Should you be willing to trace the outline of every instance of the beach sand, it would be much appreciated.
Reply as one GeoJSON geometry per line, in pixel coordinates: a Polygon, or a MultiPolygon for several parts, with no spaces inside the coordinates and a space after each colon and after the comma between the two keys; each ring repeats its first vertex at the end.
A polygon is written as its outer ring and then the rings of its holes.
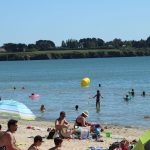
{"type": "MultiPolygon", "coordinates": [[[[120,141],[124,138],[125,138],[129,141],[131,141],[135,139],[138,140],[141,135],[146,131],[149,129],[145,127],[127,127],[111,125],[107,125],[107,127],[108,128],[104,130],[104,132],[101,132],[101,139],[105,142],[98,142],[94,140],[89,140],[69,139],[64,139],[63,142],[62,146],[62,150],[85,150],[89,147],[98,147],[107,148],[111,145],[110,144],[116,141],[120,141]],[[110,138],[106,138],[105,131],[106,133],[107,131],[111,132],[111,136],[110,138]]],[[[47,128],[51,127],[52,129],[54,126],[54,122],[46,121],[29,121],[19,120],[18,123],[18,128],[15,134],[14,133],[17,143],[17,145],[23,150],[27,150],[30,145],[32,144],[34,136],[39,135],[40,135],[45,138],[43,140],[45,141],[42,144],[40,148],[40,150],[47,150],[50,148],[54,146],[54,144],[53,139],[46,139],[46,136],[48,136],[47,128]],[[27,126],[31,126],[35,128],[33,129],[27,129],[27,126]]],[[[2,126],[2,130],[6,130],[7,128],[7,119],[0,119],[0,123],[2,126]]],[[[105,126],[106,126],[106,125],[102,125],[105,126]]]]}

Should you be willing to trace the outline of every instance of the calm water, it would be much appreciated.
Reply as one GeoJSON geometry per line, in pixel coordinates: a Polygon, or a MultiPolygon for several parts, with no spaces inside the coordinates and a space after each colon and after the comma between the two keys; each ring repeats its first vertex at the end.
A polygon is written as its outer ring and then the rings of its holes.
{"type": "Polygon", "coordinates": [[[58,116],[60,111],[64,110],[67,114],[67,120],[72,121],[76,119],[74,118],[83,111],[88,110],[90,114],[88,119],[94,122],[111,123],[121,125],[128,125],[149,126],[150,122],[150,119],[144,119],[143,116],[150,115],[150,57],[131,57],[129,58],[110,58],[88,59],[53,60],[41,61],[22,61],[0,62],[0,96],[4,99],[13,99],[24,103],[35,113],[38,118],[42,119],[51,120],[55,120],[58,116]],[[97,113],[95,107],[95,99],[88,99],[95,95],[97,89],[100,89],[103,97],[104,97],[101,102],[101,111],[97,113]],[[123,100],[125,94],[133,88],[135,89],[135,97],[130,101],[128,103],[123,100]],[[89,77],[91,81],[90,88],[83,88],[80,86],[80,82],[83,77],[89,77]],[[40,99],[34,101],[29,99],[29,95],[34,92],[40,94],[40,99]],[[43,114],[40,113],[39,110],[41,104],[45,105],[47,111],[43,114]],[[141,93],[144,89],[149,96],[141,97],[141,93]],[[77,113],[74,108],[77,103],[79,106],[79,110],[77,113]],[[13,90],[12,86],[16,86],[16,90],[13,90]],[[102,86],[99,88],[98,86],[99,82],[102,86]],[[20,89],[24,86],[25,90],[20,89]]]}

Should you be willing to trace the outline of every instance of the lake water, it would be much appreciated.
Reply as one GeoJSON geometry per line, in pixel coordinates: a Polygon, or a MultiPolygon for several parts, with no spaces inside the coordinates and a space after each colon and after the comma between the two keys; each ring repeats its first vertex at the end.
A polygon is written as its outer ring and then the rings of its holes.
{"type": "Polygon", "coordinates": [[[120,125],[124,125],[149,126],[150,122],[150,119],[144,119],[144,116],[150,115],[150,57],[126,57],[122,58],[107,58],[85,59],[71,59],[30,61],[0,61],[0,96],[4,99],[13,99],[25,103],[36,115],[38,119],[55,120],[59,116],[59,112],[63,110],[67,113],[67,120],[71,121],[75,120],[76,116],[85,111],[89,111],[89,115],[88,120],[95,122],[108,123],[120,125]],[[93,97],[98,89],[101,91],[103,98],[101,101],[101,108],[100,112],[96,112],[95,105],[95,99],[89,99],[93,97]],[[135,96],[130,102],[125,102],[123,98],[127,92],[131,90],[133,87],[135,91],[135,96]],[[89,88],[83,88],[80,86],[80,82],[83,77],[89,77],[91,81],[89,88]],[[40,94],[40,98],[37,100],[30,100],[28,96],[32,93],[36,93],[40,94]],[[38,111],[42,103],[46,106],[46,111],[42,114],[38,111]],[[141,94],[144,89],[148,95],[142,98],[141,94]],[[75,104],[79,105],[79,112],[75,111],[75,104]],[[15,85],[16,90],[12,90],[15,85]],[[20,89],[25,86],[24,90],[20,89]],[[97,86],[101,83],[101,87],[97,86]]]}

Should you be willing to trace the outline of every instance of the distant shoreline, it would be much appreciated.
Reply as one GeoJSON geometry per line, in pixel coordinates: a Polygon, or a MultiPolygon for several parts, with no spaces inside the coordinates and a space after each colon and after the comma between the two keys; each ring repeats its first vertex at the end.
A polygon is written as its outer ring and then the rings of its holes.
{"type": "Polygon", "coordinates": [[[118,57],[128,57],[145,56],[150,56],[150,50],[146,50],[140,49],[129,50],[109,49],[93,49],[89,50],[57,50],[41,51],[25,52],[9,53],[1,52],[0,55],[0,61],[7,61],[24,60],[40,60],[57,59],[69,59],[86,58],[101,58],[118,57]]]}

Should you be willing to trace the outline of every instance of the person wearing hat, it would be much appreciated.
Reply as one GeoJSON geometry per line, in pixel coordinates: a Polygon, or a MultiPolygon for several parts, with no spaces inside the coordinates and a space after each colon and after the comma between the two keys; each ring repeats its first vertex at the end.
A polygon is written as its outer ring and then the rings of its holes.
{"type": "Polygon", "coordinates": [[[13,134],[14,133],[17,131],[18,125],[17,126],[18,121],[13,119],[10,119],[7,124],[8,128],[9,129],[5,132],[2,132],[0,136],[0,150],[6,150],[4,149],[9,150],[19,150],[21,149],[16,146],[16,142],[15,138],[13,134]]]}
{"type": "Polygon", "coordinates": [[[41,146],[42,142],[45,142],[41,139],[43,138],[39,135],[38,135],[34,137],[34,143],[27,149],[30,150],[39,150],[38,147],[41,146]]]}
{"type": "Polygon", "coordinates": [[[86,112],[82,112],[82,114],[77,117],[75,122],[75,126],[79,126],[84,127],[89,126],[92,124],[88,122],[87,123],[86,118],[87,118],[89,114],[88,111],[84,111],[86,112]]]}

